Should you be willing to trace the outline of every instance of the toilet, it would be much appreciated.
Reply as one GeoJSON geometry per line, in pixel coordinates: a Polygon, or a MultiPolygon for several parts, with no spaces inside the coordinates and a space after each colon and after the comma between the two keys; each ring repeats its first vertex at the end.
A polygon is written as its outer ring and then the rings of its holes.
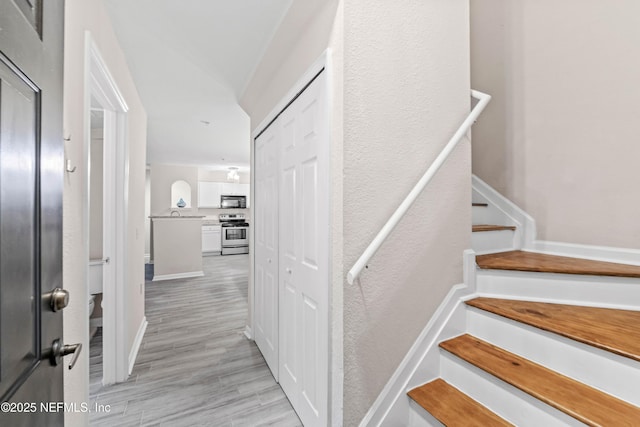
{"type": "Polygon", "coordinates": [[[101,259],[92,259],[89,263],[89,294],[97,294],[102,293],[103,289],[103,271],[104,261],[101,259]]]}
{"type": "Polygon", "coordinates": [[[94,325],[92,320],[91,316],[95,308],[95,303],[96,295],[90,293],[89,298],[89,302],[88,300],[89,305],[88,314],[90,325],[89,331],[90,335],[89,334],[90,339],[93,338],[97,331],[97,326],[94,325]]]}
{"type": "Polygon", "coordinates": [[[89,297],[89,318],[90,318],[95,308],[95,301],[96,295],[92,294],[90,294],[89,297]]]}
{"type": "Polygon", "coordinates": [[[90,337],[94,336],[97,330],[97,328],[102,326],[102,318],[95,318],[91,319],[91,316],[94,311],[96,302],[95,301],[97,295],[103,293],[103,271],[104,261],[101,259],[92,259],[89,263],[89,307],[90,337]]]}

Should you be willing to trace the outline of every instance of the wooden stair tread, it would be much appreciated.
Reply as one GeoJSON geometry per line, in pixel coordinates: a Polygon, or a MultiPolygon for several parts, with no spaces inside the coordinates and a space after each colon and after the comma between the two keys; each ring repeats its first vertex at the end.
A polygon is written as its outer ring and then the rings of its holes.
{"type": "Polygon", "coordinates": [[[640,311],[622,310],[533,302],[480,297],[466,302],[468,305],[569,338],[640,362],[640,311]]]}
{"type": "Polygon", "coordinates": [[[489,426],[513,426],[476,401],[441,379],[440,378],[407,392],[410,397],[439,421],[446,426],[466,427],[489,426]]]}
{"type": "Polygon", "coordinates": [[[472,225],[472,232],[483,232],[490,231],[511,230],[515,230],[516,228],[515,226],[497,225],[481,224],[477,224],[479,225],[472,225]]]}
{"type": "Polygon", "coordinates": [[[618,399],[565,376],[561,375],[542,366],[469,335],[464,335],[441,343],[440,347],[526,393],[590,426],[627,426],[638,425],[640,418],[640,408],[618,399]]]}
{"type": "Polygon", "coordinates": [[[640,266],[631,265],[551,255],[516,250],[476,256],[476,264],[483,269],[493,269],[572,274],[627,277],[640,278],[640,266]]]}
{"type": "Polygon", "coordinates": [[[472,206],[483,207],[488,207],[488,204],[487,203],[483,203],[476,202],[472,203],[472,206]]]}

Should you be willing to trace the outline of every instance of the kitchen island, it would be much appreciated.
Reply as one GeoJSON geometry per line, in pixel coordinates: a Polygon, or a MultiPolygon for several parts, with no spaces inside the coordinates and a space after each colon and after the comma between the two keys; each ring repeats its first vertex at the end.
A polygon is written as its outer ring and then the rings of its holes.
{"type": "Polygon", "coordinates": [[[202,225],[204,216],[151,216],[152,255],[154,267],[153,281],[167,280],[203,276],[202,257],[202,225]]]}

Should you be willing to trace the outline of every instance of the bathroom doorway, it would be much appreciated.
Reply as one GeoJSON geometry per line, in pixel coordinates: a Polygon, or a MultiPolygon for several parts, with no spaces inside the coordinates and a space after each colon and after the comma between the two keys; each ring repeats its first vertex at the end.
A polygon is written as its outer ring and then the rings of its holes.
{"type": "Polygon", "coordinates": [[[87,241],[87,290],[89,309],[93,303],[93,313],[88,320],[90,337],[90,359],[91,381],[97,378],[99,385],[108,385],[127,380],[132,364],[126,350],[126,306],[125,289],[127,265],[126,226],[128,175],[126,124],[127,105],[89,33],[86,35],[86,54],[88,65],[86,73],[86,113],[85,156],[84,163],[87,167],[86,194],[84,212],[87,241]]]}
{"type": "Polygon", "coordinates": [[[90,391],[102,385],[103,375],[103,365],[102,361],[103,347],[103,327],[102,308],[104,275],[110,263],[110,259],[106,253],[104,245],[104,144],[104,110],[100,108],[97,100],[92,98],[92,107],[90,111],[90,133],[89,156],[89,250],[89,342],[90,352],[89,356],[90,366],[90,391]]]}

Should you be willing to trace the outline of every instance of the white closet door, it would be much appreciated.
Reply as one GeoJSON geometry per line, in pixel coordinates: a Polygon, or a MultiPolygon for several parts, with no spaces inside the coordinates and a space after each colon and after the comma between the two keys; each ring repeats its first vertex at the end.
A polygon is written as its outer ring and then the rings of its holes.
{"type": "Polygon", "coordinates": [[[281,135],[280,140],[279,278],[280,298],[279,317],[280,331],[279,382],[305,426],[327,426],[328,382],[328,314],[329,274],[328,261],[329,247],[329,136],[325,81],[325,73],[321,73],[293,103],[278,118],[281,135]]]}
{"type": "Polygon", "coordinates": [[[255,224],[254,297],[254,330],[255,340],[276,380],[278,380],[278,311],[279,307],[278,276],[278,169],[277,162],[278,154],[277,127],[275,123],[255,140],[255,169],[256,203],[254,216],[255,224]]]}

